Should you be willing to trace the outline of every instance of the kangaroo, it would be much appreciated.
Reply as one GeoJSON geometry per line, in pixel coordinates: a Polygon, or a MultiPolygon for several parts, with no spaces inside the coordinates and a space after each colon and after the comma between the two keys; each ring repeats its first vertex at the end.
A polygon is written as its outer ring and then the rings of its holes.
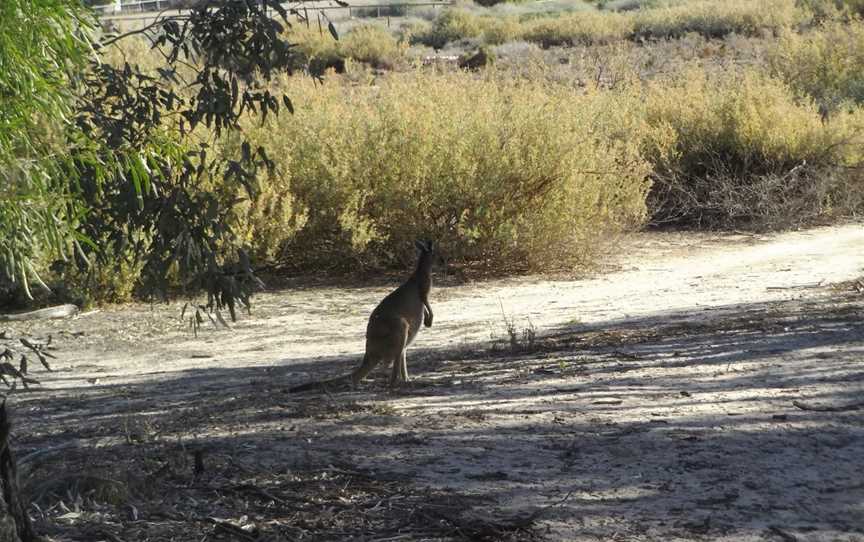
{"type": "Polygon", "coordinates": [[[416,336],[422,324],[427,327],[431,327],[433,322],[433,313],[428,298],[432,286],[431,273],[435,252],[433,242],[416,241],[415,244],[420,253],[415,271],[402,285],[385,297],[373,311],[367,325],[365,354],[361,365],[348,375],[328,380],[312,382],[288,389],[291,393],[320,389],[346,388],[355,389],[362,380],[380,363],[392,363],[390,386],[395,386],[397,381],[408,382],[408,375],[406,357],[407,348],[416,336]]]}

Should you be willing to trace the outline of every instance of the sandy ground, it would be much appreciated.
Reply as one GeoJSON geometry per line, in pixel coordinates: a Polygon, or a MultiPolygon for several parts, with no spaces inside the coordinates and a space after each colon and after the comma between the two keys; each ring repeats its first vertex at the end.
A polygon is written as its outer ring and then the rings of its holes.
{"type": "Polygon", "coordinates": [[[132,306],[86,314],[69,321],[4,326],[10,336],[54,337],[54,373],[31,369],[42,385],[11,394],[19,456],[65,443],[76,444],[23,465],[34,496],[37,528],[55,540],[525,540],[864,540],[864,410],[818,412],[793,406],[843,406],[864,401],[864,298],[847,283],[864,275],[864,226],[850,225],[770,236],[667,234],[637,234],[624,241],[608,271],[583,280],[552,280],[535,277],[446,286],[434,289],[435,327],[422,331],[408,356],[413,385],[392,393],[377,379],[356,393],[288,395],[290,385],[350,370],[361,358],[366,317],[392,284],[373,288],[300,287],[258,295],[252,311],[229,330],[206,328],[194,338],[179,320],[180,305],[132,306]],[[120,484],[108,493],[92,480],[120,484]]]}

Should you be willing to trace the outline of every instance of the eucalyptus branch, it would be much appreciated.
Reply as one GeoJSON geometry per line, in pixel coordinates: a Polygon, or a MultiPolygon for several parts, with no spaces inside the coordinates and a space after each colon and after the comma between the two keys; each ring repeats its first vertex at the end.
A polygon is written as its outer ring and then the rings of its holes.
{"type": "Polygon", "coordinates": [[[106,47],[134,35],[147,34],[154,28],[165,23],[166,21],[175,20],[186,20],[190,17],[187,15],[178,15],[167,17],[163,17],[163,14],[170,10],[166,9],[159,13],[153,22],[141,28],[129,31],[112,37],[98,43],[97,45],[101,47],[106,47]]]}

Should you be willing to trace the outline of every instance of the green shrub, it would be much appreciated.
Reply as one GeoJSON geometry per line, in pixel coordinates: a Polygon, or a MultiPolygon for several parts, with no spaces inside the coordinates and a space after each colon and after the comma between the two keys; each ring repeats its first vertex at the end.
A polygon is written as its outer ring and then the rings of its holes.
{"type": "MultiPolygon", "coordinates": [[[[567,266],[590,254],[604,233],[640,223],[644,216],[648,168],[631,133],[644,131],[638,93],[589,91],[578,95],[562,84],[502,79],[492,73],[466,80],[464,75],[420,73],[377,80],[376,87],[317,85],[301,77],[281,81],[297,107],[295,115],[269,120],[266,125],[246,128],[273,155],[286,162],[278,181],[290,190],[296,208],[304,214],[304,224],[284,249],[298,265],[353,265],[357,262],[388,262],[417,236],[440,239],[452,259],[510,270],[567,266]]],[[[250,235],[254,243],[272,244],[264,235],[250,235]]]]}
{"type": "Polygon", "coordinates": [[[859,19],[846,23],[830,22],[805,34],[784,33],[776,44],[769,50],[768,59],[769,66],[795,89],[810,96],[826,110],[833,110],[848,100],[860,104],[864,103],[864,53],[864,24],[859,19]]]}
{"type": "Polygon", "coordinates": [[[795,92],[781,81],[758,74],[754,69],[741,75],[710,78],[701,72],[688,71],[670,80],[656,81],[650,85],[647,96],[647,122],[654,128],[653,139],[645,139],[647,155],[654,165],[655,182],[648,202],[656,221],[712,227],[734,225],[760,227],[803,222],[824,213],[829,201],[836,206],[859,205],[857,201],[837,201],[837,194],[848,193],[850,178],[838,173],[834,166],[858,165],[862,158],[859,135],[864,125],[863,111],[843,115],[830,125],[823,124],[813,102],[800,102],[795,92]]]}
{"type": "Polygon", "coordinates": [[[645,10],[634,14],[634,36],[649,38],[678,38],[689,32],[695,32],[709,38],[719,38],[734,33],[752,36],[768,31],[776,33],[806,20],[808,16],[806,10],[799,8],[794,0],[726,0],[722,2],[707,0],[700,0],[670,7],[645,10]]]}

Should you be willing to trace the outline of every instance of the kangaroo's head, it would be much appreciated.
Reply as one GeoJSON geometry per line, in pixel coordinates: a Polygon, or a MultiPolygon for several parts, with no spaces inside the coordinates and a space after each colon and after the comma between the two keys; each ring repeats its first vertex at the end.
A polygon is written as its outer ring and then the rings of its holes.
{"type": "Polygon", "coordinates": [[[434,253],[435,249],[434,241],[429,240],[415,240],[415,247],[419,250],[421,255],[428,253],[434,253]]]}
{"type": "Polygon", "coordinates": [[[435,264],[441,265],[443,261],[434,242],[430,240],[416,240],[415,245],[419,252],[417,268],[417,274],[423,276],[430,277],[432,268],[435,264]]]}

